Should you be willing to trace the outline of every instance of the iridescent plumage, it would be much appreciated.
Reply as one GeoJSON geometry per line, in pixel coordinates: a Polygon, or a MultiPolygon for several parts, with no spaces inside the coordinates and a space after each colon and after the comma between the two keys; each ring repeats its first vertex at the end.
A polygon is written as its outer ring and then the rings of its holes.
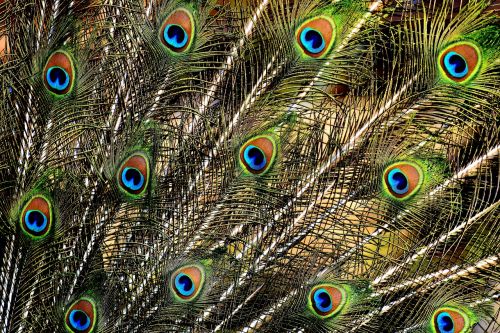
{"type": "Polygon", "coordinates": [[[486,0],[453,1],[277,0],[41,0],[27,1],[5,0],[0,3],[0,332],[423,332],[434,333],[499,332],[500,178],[500,39],[499,4],[486,0]]]}

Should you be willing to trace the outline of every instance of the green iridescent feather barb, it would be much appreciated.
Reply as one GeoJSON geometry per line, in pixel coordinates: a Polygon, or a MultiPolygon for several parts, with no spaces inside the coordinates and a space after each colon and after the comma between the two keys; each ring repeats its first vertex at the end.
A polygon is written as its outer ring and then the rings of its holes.
{"type": "Polygon", "coordinates": [[[483,0],[0,0],[0,332],[224,332],[499,333],[500,325],[500,2],[483,0]]]}

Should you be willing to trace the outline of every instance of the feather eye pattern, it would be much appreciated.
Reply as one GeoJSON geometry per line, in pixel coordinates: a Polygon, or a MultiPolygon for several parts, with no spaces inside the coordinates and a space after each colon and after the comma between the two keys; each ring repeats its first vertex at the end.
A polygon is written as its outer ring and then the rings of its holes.
{"type": "Polygon", "coordinates": [[[26,203],[20,214],[20,227],[24,234],[33,239],[41,239],[47,236],[52,228],[54,218],[52,205],[49,199],[42,195],[35,195],[26,203]]]}
{"type": "Polygon", "coordinates": [[[297,43],[300,48],[307,55],[311,57],[317,58],[321,57],[327,53],[331,47],[336,37],[335,24],[331,18],[319,16],[311,19],[305,22],[298,28],[296,33],[297,37],[297,43]]]}
{"type": "Polygon", "coordinates": [[[247,141],[240,149],[239,160],[240,164],[245,171],[245,172],[255,174],[263,174],[270,169],[276,158],[277,150],[277,145],[274,138],[268,135],[254,137],[247,141]]]}
{"type": "Polygon", "coordinates": [[[4,332],[291,332],[484,333],[499,332],[500,175],[500,29],[497,3],[489,0],[445,1],[289,0],[190,0],[12,1],[0,2],[0,330],[4,332]]]}
{"type": "Polygon", "coordinates": [[[315,287],[311,291],[309,298],[310,306],[315,314],[322,318],[326,318],[332,316],[342,309],[345,304],[347,296],[344,290],[334,286],[328,285],[320,285],[315,287]]]}
{"type": "Polygon", "coordinates": [[[418,192],[424,180],[424,176],[422,170],[418,165],[403,161],[403,162],[396,163],[389,166],[384,170],[383,183],[384,190],[386,190],[393,198],[405,200],[413,194],[418,192]]]}
{"type": "Polygon", "coordinates": [[[179,8],[170,14],[165,20],[160,29],[160,39],[163,45],[171,51],[175,53],[180,53],[188,50],[195,36],[196,31],[195,30],[194,19],[191,13],[187,9],[179,8]]]}
{"type": "Polygon", "coordinates": [[[82,298],[77,300],[70,306],[66,312],[65,321],[65,325],[66,329],[70,332],[84,332],[86,333],[93,332],[96,325],[97,318],[95,302],[89,298],[82,298]]]}
{"type": "Polygon", "coordinates": [[[121,191],[129,195],[138,197],[144,195],[150,181],[150,170],[149,159],[143,152],[135,152],[124,160],[119,168],[116,175],[119,188],[121,191]]]}
{"type": "Polygon", "coordinates": [[[458,332],[465,331],[469,330],[471,326],[470,319],[468,315],[462,311],[457,309],[446,307],[441,307],[433,314],[432,323],[432,327],[434,331],[439,332],[458,332]]]}
{"type": "Polygon", "coordinates": [[[205,274],[204,269],[198,266],[194,265],[187,265],[189,266],[184,266],[175,271],[172,275],[172,280],[170,283],[170,287],[177,298],[182,301],[190,301],[194,300],[200,291],[203,287],[205,280],[205,274]]]}
{"type": "Polygon", "coordinates": [[[48,59],[43,72],[43,78],[46,89],[55,95],[60,96],[68,94],[73,88],[75,77],[75,70],[73,62],[69,54],[63,51],[55,51],[48,59]]]}
{"type": "Polygon", "coordinates": [[[480,67],[482,59],[478,47],[473,44],[463,42],[459,43],[453,44],[444,49],[439,56],[439,61],[440,69],[448,79],[458,83],[466,82],[471,77],[473,77],[480,67]]]}

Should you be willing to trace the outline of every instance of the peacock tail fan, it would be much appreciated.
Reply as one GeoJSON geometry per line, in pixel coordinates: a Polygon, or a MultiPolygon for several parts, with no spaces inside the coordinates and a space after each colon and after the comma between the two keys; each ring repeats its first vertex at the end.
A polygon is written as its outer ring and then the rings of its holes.
{"type": "Polygon", "coordinates": [[[361,332],[494,333],[500,331],[500,189],[500,4],[492,0],[82,0],[0,0],[0,332],[361,332]]]}

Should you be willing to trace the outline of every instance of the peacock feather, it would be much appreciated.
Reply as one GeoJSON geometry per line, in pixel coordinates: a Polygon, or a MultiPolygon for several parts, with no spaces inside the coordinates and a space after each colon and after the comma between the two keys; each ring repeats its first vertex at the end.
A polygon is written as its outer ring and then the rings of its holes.
{"type": "Polygon", "coordinates": [[[265,332],[500,333],[500,4],[489,0],[19,0],[0,1],[0,332],[265,332]]]}

